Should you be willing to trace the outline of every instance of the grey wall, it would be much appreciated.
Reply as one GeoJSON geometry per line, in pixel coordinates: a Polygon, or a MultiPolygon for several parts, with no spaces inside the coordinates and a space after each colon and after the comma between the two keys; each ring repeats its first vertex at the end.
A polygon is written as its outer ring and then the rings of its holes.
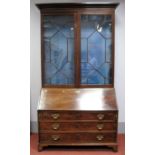
{"type": "MultiPolygon", "coordinates": [[[[30,111],[31,117],[30,115],[31,123],[31,132],[36,132],[37,130],[37,105],[41,87],[41,58],[40,31],[40,13],[38,9],[36,8],[35,4],[38,3],[43,3],[48,2],[46,3],[55,2],[84,2],[84,0],[83,1],[79,1],[67,0],[68,1],[62,0],[55,0],[57,1],[51,0],[31,0],[30,13],[30,31],[31,29],[30,36],[30,57],[31,55],[30,62],[30,75],[31,73],[30,82],[30,86],[31,92],[30,96],[31,98],[30,100],[31,104],[30,108],[31,112],[30,111]]],[[[124,70],[125,64],[125,59],[124,61],[125,55],[125,7],[124,0],[114,0],[113,2],[120,2],[120,4],[116,10],[116,23],[115,46],[115,84],[117,99],[119,111],[119,132],[125,132],[124,126],[125,118],[125,68],[124,70]]],[[[103,0],[101,1],[97,1],[99,2],[103,2],[103,0]]],[[[112,2],[112,0],[108,0],[108,2],[110,1],[112,2]]]]}

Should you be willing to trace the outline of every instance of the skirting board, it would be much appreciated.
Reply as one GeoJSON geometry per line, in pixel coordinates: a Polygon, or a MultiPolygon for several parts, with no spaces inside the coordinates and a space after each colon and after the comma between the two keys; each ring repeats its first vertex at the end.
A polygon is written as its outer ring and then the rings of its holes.
{"type": "MultiPolygon", "coordinates": [[[[38,131],[38,125],[36,121],[31,121],[30,124],[30,129],[31,133],[37,133],[38,131]]],[[[125,131],[125,122],[119,122],[118,125],[118,133],[123,133],[124,135],[125,131]]]]}

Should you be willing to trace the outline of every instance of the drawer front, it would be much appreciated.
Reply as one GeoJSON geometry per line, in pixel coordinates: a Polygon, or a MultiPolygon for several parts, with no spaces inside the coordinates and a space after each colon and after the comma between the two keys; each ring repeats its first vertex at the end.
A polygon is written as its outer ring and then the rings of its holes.
{"type": "Polygon", "coordinates": [[[85,111],[81,112],[66,111],[62,112],[64,111],[39,111],[38,116],[39,117],[39,121],[56,121],[61,120],[59,121],[64,120],[101,120],[99,121],[105,120],[116,121],[117,119],[117,113],[116,111],[112,111],[96,112],[83,112],[85,111]]]}
{"type": "Polygon", "coordinates": [[[93,131],[91,130],[97,131],[112,130],[116,130],[117,128],[117,123],[113,122],[39,122],[39,127],[41,132],[48,131],[46,130],[51,131],[78,131],[76,132],[81,131],[93,131]]]}
{"type": "Polygon", "coordinates": [[[55,134],[49,133],[41,133],[39,137],[40,143],[58,144],[77,143],[105,143],[116,142],[116,134],[114,133],[92,133],[86,132],[88,133],[59,133],[55,134]]]}

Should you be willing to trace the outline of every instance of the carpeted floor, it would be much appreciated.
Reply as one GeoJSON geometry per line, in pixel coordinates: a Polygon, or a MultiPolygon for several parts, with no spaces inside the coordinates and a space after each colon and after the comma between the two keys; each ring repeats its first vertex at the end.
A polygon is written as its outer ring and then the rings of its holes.
{"type": "Polygon", "coordinates": [[[100,147],[99,148],[93,147],[75,147],[53,148],[54,147],[47,148],[40,152],[38,152],[37,147],[38,139],[37,134],[31,134],[30,141],[30,155],[125,155],[125,138],[124,134],[119,134],[118,138],[119,144],[118,148],[118,152],[114,152],[110,149],[104,149],[100,147]]]}

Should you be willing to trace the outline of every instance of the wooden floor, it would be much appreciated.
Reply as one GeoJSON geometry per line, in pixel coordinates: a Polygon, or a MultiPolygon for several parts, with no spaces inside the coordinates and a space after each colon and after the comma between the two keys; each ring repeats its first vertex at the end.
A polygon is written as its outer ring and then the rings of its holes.
{"type": "Polygon", "coordinates": [[[104,149],[100,147],[99,148],[97,147],[66,147],[56,147],[50,147],[45,149],[41,152],[38,152],[37,147],[38,139],[37,134],[31,134],[30,141],[30,155],[125,155],[125,138],[124,134],[119,134],[118,138],[119,144],[118,148],[118,152],[114,153],[111,149],[105,148],[104,149]]]}

